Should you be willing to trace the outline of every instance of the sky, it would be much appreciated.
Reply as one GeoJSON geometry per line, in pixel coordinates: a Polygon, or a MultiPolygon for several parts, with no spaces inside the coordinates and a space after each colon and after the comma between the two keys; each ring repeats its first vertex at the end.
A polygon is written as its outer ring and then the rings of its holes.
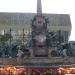
{"type": "MultiPolygon", "coordinates": [[[[75,0],[42,0],[42,9],[43,13],[49,13],[64,14],[70,14],[70,17],[72,26],[71,35],[69,40],[74,41],[75,41],[75,0]]],[[[30,13],[36,13],[36,7],[37,9],[36,4],[37,0],[0,0],[0,12],[15,12],[30,13]]]]}

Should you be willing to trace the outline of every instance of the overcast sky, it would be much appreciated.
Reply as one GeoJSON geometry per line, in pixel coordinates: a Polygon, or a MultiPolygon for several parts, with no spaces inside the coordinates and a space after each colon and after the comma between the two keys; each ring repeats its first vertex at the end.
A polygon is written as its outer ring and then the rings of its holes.
{"type": "MultiPolygon", "coordinates": [[[[75,0],[42,0],[42,9],[43,13],[50,13],[65,14],[70,14],[71,22],[72,26],[71,37],[70,35],[70,40],[75,40],[75,0]]],[[[28,13],[26,12],[31,13],[36,13],[36,1],[38,0],[0,0],[0,12],[17,12],[28,13]]]]}

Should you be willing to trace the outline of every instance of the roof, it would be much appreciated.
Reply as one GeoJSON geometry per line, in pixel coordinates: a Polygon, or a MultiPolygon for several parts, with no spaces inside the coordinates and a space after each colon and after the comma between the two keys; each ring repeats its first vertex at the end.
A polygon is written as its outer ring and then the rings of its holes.
{"type": "MultiPolygon", "coordinates": [[[[25,26],[26,27],[27,26],[28,27],[29,26],[30,28],[31,22],[31,21],[36,14],[34,13],[0,13],[0,29],[5,28],[10,28],[10,27],[14,28],[12,27],[17,28],[21,27],[21,28],[25,26]]],[[[49,24],[47,24],[51,26],[54,25],[62,25],[71,26],[71,23],[69,14],[43,14],[45,17],[49,19],[49,24]]]]}

